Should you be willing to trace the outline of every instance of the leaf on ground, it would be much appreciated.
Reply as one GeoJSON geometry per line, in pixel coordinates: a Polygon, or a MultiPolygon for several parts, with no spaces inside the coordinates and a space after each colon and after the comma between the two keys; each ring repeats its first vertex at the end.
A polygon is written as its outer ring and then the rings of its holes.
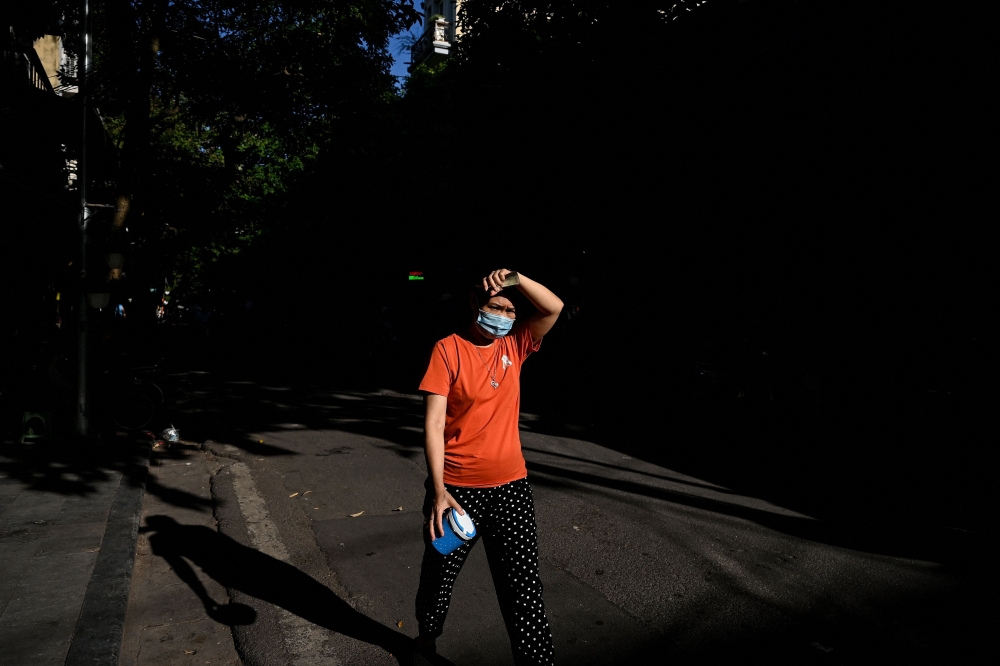
{"type": "Polygon", "coordinates": [[[292,493],[294,494],[289,495],[289,498],[291,498],[295,497],[299,495],[299,492],[292,493]]]}
{"type": "Polygon", "coordinates": [[[398,628],[402,628],[404,623],[401,619],[400,621],[397,622],[396,625],[398,628]]]}
{"type": "Polygon", "coordinates": [[[349,514],[349,517],[358,517],[360,516],[365,512],[363,511],[360,512],[352,514],[349,514]]]}

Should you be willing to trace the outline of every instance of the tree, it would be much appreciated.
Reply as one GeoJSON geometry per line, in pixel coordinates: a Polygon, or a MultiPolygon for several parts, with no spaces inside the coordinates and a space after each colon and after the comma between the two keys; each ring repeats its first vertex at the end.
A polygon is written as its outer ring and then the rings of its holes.
{"type": "MultiPolygon", "coordinates": [[[[156,299],[163,277],[175,269],[190,277],[221,255],[245,248],[271,222],[269,206],[283,194],[324,143],[352,133],[355,121],[380,104],[394,83],[389,74],[388,37],[416,21],[412,0],[361,0],[346,3],[329,0],[279,0],[256,2],[133,0],[129,2],[97,2],[93,11],[95,59],[92,102],[98,107],[121,156],[114,191],[105,194],[117,207],[117,215],[104,221],[121,235],[127,229],[132,250],[127,271],[136,296],[156,299]]],[[[145,304],[141,312],[151,315],[154,309],[145,304]]]]}
{"type": "MultiPolygon", "coordinates": [[[[312,186],[348,198],[350,184],[303,178],[322,152],[330,164],[349,163],[353,155],[367,150],[394,97],[395,80],[389,73],[388,38],[419,20],[411,0],[266,0],[262,2],[202,0],[91,1],[94,64],[89,83],[91,106],[98,110],[90,137],[107,143],[108,169],[90,169],[89,201],[111,207],[96,208],[90,222],[91,268],[102,267],[107,252],[125,250],[124,271],[111,270],[105,288],[127,307],[130,322],[151,320],[164,289],[164,278],[197,288],[201,283],[229,283],[258,274],[231,260],[247,254],[270,231],[299,223],[283,213],[312,186]]],[[[29,301],[54,300],[56,291],[78,287],[70,265],[78,248],[71,204],[58,216],[53,201],[25,198],[22,180],[38,188],[36,172],[65,181],[63,144],[75,151],[74,120],[41,121],[35,104],[16,108],[17,117],[34,115],[45,132],[26,132],[16,137],[8,130],[3,147],[3,184],[12,220],[30,220],[31,235],[19,233],[23,225],[6,225],[0,246],[17,261],[4,262],[5,276],[17,277],[29,301]],[[26,176],[9,189],[11,174],[26,176]],[[65,129],[66,137],[53,135],[52,129],[65,129]]],[[[4,6],[23,49],[42,34],[62,34],[71,59],[79,49],[78,2],[67,0],[4,6]]],[[[65,97],[71,119],[75,102],[65,97]]]]}

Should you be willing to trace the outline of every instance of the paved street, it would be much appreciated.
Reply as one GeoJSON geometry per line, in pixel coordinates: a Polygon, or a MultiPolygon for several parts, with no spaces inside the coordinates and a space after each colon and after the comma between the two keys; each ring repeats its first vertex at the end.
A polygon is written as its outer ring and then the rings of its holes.
{"type": "Polygon", "coordinates": [[[135,536],[144,490],[149,448],[148,439],[121,434],[101,440],[27,443],[0,441],[0,666],[47,666],[110,663],[117,660],[135,549],[135,536]]]}
{"type": "MultiPolygon", "coordinates": [[[[56,488],[48,488],[40,493],[29,492],[28,484],[5,475],[0,481],[0,644],[0,664],[12,666],[19,664],[64,664],[93,570],[97,560],[110,509],[123,476],[114,470],[101,470],[100,477],[92,480],[94,491],[70,496],[56,488]]],[[[11,459],[3,457],[0,461],[8,466],[11,459]]]]}
{"type": "Polygon", "coordinates": [[[155,516],[166,517],[189,527],[215,530],[216,524],[212,511],[211,478],[232,461],[205,454],[195,445],[160,443],[153,448],[146,486],[156,491],[146,494],[140,519],[144,527],[140,528],[121,652],[118,661],[119,666],[141,666],[182,663],[186,660],[200,665],[231,666],[240,664],[229,627],[215,618],[224,619],[219,612],[213,612],[212,604],[228,609],[226,588],[202,570],[192,569],[150,538],[150,524],[156,524],[155,516]]]}
{"type": "MultiPolygon", "coordinates": [[[[537,506],[543,582],[558,658],[564,664],[604,664],[632,657],[660,663],[755,654],[786,662],[925,662],[974,652],[995,623],[996,612],[983,612],[983,588],[992,584],[979,565],[981,545],[973,536],[937,525],[873,526],[868,522],[834,524],[757,497],[678,472],[614,448],[589,442],[584,428],[576,438],[537,432],[541,419],[522,415],[522,437],[537,506]]],[[[173,377],[186,396],[172,416],[186,441],[205,442],[204,450],[221,462],[210,483],[218,532],[197,521],[158,525],[161,545],[190,561],[207,577],[228,590],[235,609],[251,607],[253,622],[234,627],[235,648],[245,664],[393,664],[399,634],[416,635],[413,599],[418,581],[423,470],[420,397],[386,391],[340,390],[225,380],[196,372],[173,377]]],[[[510,652],[480,544],[456,584],[453,606],[438,651],[456,664],[509,664],[510,652]]]]}

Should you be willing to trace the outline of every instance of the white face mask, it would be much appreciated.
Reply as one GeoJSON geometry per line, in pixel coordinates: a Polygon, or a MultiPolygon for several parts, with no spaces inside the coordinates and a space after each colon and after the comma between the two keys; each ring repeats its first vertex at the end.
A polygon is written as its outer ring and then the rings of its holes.
{"type": "Polygon", "coordinates": [[[497,315],[480,310],[476,322],[484,332],[498,338],[502,337],[509,333],[515,321],[505,316],[497,315]]]}

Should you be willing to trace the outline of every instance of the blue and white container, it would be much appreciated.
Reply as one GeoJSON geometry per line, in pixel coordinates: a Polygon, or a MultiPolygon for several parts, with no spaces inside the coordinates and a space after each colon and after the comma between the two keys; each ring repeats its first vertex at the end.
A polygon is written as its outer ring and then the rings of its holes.
{"type": "Polygon", "coordinates": [[[449,554],[476,536],[476,528],[471,518],[467,513],[463,515],[450,508],[445,511],[443,518],[444,536],[436,538],[432,542],[435,549],[443,555],[449,554]]]}

